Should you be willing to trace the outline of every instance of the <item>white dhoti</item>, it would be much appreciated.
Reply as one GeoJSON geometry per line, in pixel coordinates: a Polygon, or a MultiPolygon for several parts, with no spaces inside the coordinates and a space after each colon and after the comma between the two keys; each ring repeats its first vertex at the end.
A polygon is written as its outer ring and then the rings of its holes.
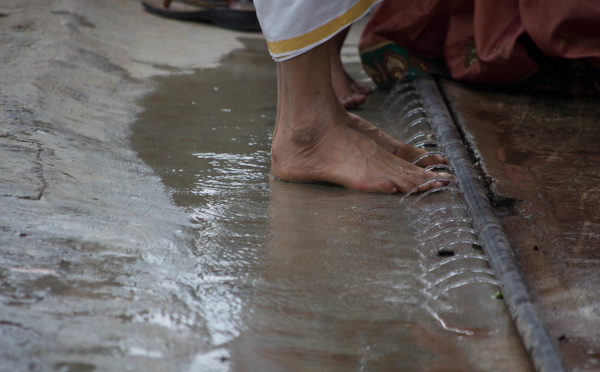
{"type": "Polygon", "coordinates": [[[383,0],[254,0],[260,24],[271,54],[276,61],[283,61],[299,55],[325,42],[350,25],[364,16],[378,3],[383,0]]]}

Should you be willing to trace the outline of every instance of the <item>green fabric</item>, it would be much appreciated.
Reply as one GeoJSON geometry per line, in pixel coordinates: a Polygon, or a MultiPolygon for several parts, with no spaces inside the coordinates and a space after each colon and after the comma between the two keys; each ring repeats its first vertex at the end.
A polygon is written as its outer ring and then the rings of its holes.
{"type": "MultiPolygon", "coordinates": [[[[535,46],[524,43],[532,58],[538,62],[538,67],[532,74],[520,82],[513,85],[504,87],[518,90],[562,94],[589,95],[600,95],[600,59],[575,59],[551,58],[541,55],[535,46]]],[[[360,51],[361,61],[366,72],[380,88],[389,89],[399,82],[406,82],[424,74],[431,74],[450,78],[443,59],[435,59],[421,58],[413,54],[396,44],[389,42],[368,49],[360,51]]]]}
{"type": "Polygon", "coordinates": [[[403,48],[396,44],[390,43],[386,43],[377,47],[364,51],[360,52],[361,61],[366,72],[379,87],[386,89],[393,87],[396,83],[410,81],[419,76],[426,74],[433,74],[447,77],[448,75],[443,59],[433,59],[421,58],[413,54],[409,53],[403,48]]]}

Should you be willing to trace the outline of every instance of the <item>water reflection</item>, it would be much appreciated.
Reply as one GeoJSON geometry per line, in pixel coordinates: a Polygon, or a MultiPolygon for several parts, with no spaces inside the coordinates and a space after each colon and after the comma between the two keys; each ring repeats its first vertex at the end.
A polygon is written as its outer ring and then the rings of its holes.
{"type": "Polygon", "coordinates": [[[247,301],[243,316],[247,331],[231,345],[233,370],[252,370],[259,366],[269,371],[394,370],[422,370],[436,359],[442,359],[460,366],[460,349],[449,347],[453,353],[441,351],[431,346],[449,335],[440,334],[435,322],[421,307],[425,299],[421,290],[419,265],[414,264],[420,257],[412,248],[416,243],[399,198],[392,199],[385,195],[364,194],[326,186],[287,183],[271,179],[269,183],[268,233],[263,260],[257,263],[249,280],[254,291],[247,301]]]}
{"type": "Polygon", "coordinates": [[[268,155],[263,149],[250,154],[218,153],[196,153],[192,155],[200,161],[196,168],[195,181],[189,193],[195,196],[196,203],[188,207],[193,222],[197,225],[198,233],[196,244],[199,250],[199,257],[196,267],[196,274],[199,280],[195,290],[195,296],[200,303],[199,310],[206,321],[212,344],[216,346],[230,342],[241,334],[247,328],[240,316],[246,303],[248,281],[255,269],[256,264],[263,256],[262,247],[266,237],[265,223],[266,219],[266,202],[268,195],[266,184],[269,160],[268,155]]]}
{"type": "MultiPolygon", "coordinates": [[[[196,229],[194,256],[188,262],[193,269],[179,273],[177,284],[169,283],[174,300],[172,314],[146,313],[144,320],[179,328],[190,330],[193,322],[203,325],[196,336],[206,342],[187,357],[186,371],[350,371],[444,370],[449,365],[464,371],[497,370],[528,370],[523,364],[522,351],[502,303],[489,297],[495,292],[484,256],[462,241],[471,238],[466,210],[456,202],[461,196],[454,183],[437,192],[407,197],[360,193],[336,187],[283,182],[269,177],[269,147],[275,111],[273,64],[267,56],[250,49],[233,53],[217,71],[202,71],[193,76],[169,77],[148,101],[154,109],[144,114],[144,125],[138,128],[140,154],[173,192],[174,201],[189,215],[196,229]],[[436,250],[448,235],[457,235],[462,245],[452,248],[461,254],[450,258],[438,256],[436,250]],[[245,86],[238,82],[249,79],[245,61],[254,60],[253,83],[245,86]],[[187,106],[191,93],[208,98],[187,106]],[[431,237],[417,236],[426,226],[431,237]],[[453,226],[462,228],[448,234],[442,233],[453,226]],[[459,328],[470,332],[456,333],[459,328]]],[[[363,114],[374,124],[382,119],[378,107],[386,94],[373,92],[363,114]]],[[[419,132],[419,125],[413,125],[410,131],[419,132]]]]}

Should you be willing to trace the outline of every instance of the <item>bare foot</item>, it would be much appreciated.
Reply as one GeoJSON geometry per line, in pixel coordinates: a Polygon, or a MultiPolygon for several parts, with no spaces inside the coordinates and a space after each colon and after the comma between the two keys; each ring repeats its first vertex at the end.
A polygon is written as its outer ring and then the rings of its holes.
{"type": "Polygon", "coordinates": [[[336,95],[341,104],[347,109],[349,110],[357,108],[366,102],[367,98],[366,96],[371,93],[371,89],[368,85],[362,84],[353,79],[345,70],[342,63],[340,54],[342,46],[349,30],[346,29],[334,37],[332,41],[333,45],[331,56],[331,70],[332,84],[336,95]]]}
{"type": "Polygon", "coordinates": [[[369,95],[372,91],[371,87],[370,87],[366,84],[361,83],[357,81],[353,78],[347,73],[346,72],[346,77],[352,91],[356,93],[364,94],[365,95],[369,95]]]}
{"type": "Polygon", "coordinates": [[[445,180],[436,180],[440,175],[434,172],[430,172],[405,160],[421,154],[419,150],[395,140],[360,118],[347,112],[340,104],[332,85],[330,60],[333,44],[331,40],[299,56],[278,63],[278,111],[271,152],[272,173],[278,178],[289,181],[308,182],[326,182],[361,191],[389,193],[424,191],[447,184],[445,180]]]}
{"type": "MultiPolygon", "coordinates": [[[[334,117],[319,115],[316,122],[297,125],[303,130],[281,130],[277,135],[271,150],[273,175],[284,180],[302,182],[324,182],[336,184],[351,189],[370,192],[379,192],[393,194],[399,192],[408,193],[416,187],[421,192],[444,185],[442,181],[426,182],[441,175],[434,172],[429,172],[387,151],[370,138],[351,128],[352,118],[345,111],[334,117]]],[[[279,122],[278,128],[297,126],[279,122]]]]}
{"type": "MultiPolygon", "coordinates": [[[[376,142],[381,147],[392,154],[412,163],[415,160],[420,156],[426,154],[428,151],[411,146],[390,136],[362,118],[349,112],[348,114],[350,119],[347,124],[353,129],[376,142]]],[[[424,167],[446,163],[444,158],[433,156],[426,157],[417,163],[418,166],[424,167]]]]}
{"type": "MultiPolygon", "coordinates": [[[[367,96],[370,92],[369,86],[359,84],[350,77],[345,71],[340,61],[335,62],[333,61],[336,57],[332,56],[332,83],[335,93],[343,107],[349,110],[356,109],[367,101],[367,96]],[[367,91],[368,89],[368,93],[364,93],[367,91]]],[[[339,61],[339,56],[337,58],[339,61]]]]}

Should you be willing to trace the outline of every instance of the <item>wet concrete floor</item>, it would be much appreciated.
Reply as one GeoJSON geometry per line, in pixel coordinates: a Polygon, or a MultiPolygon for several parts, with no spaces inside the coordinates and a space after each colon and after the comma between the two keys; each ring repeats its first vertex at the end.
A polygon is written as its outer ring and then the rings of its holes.
{"type": "MultiPolygon", "coordinates": [[[[0,371],[157,371],[332,370],[527,371],[531,369],[502,301],[493,297],[498,291],[484,257],[476,247],[460,202],[453,193],[432,194],[420,199],[358,193],[332,187],[284,183],[269,178],[269,145],[275,117],[275,69],[259,36],[234,33],[204,25],[170,21],[145,14],[137,0],[83,1],[7,0],[0,4],[0,120],[0,371]],[[454,257],[437,254],[452,230],[454,257]],[[238,49],[219,62],[221,54],[238,49]]],[[[490,183],[502,219],[548,325],[573,370],[598,371],[597,245],[597,133],[593,102],[540,99],[472,91],[450,84],[443,86],[490,183]],[[527,124],[541,119],[542,129],[527,124]]],[[[359,114],[393,133],[399,123],[385,121],[379,108],[387,93],[377,91],[359,114]]],[[[359,74],[359,66],[352,63],[352,73],[359,74]]]]}
{"type": "MultiPolygon", "coordinates": [[[[444,207],[455,206],[451,195],[431,196],[426,205],[429,216],[410,197],[403,203],[401,197],[353,192],[336,187],[282,182],[269,176],[269,147],[275,119],[276,87],[275,69],[262,41],[247,39],[245,49],[229,54],[218,68],[198,71],[193,75],[172,76],[158,79],[158,88],[143,101],[146,109],[133,127],[132,144],[144,161],[153,168],[172,192],[174,202],[186,211],[195,226],[196,254],[194,276],[195,313],[205,325],[208,352],[194,357],[191,367],[200,370],[263,371],[433,370],[486,371],[490,370],[529,371],[529,362],[502,301],[493,297],[499,291],[483,255],[466,242],[463,255],[457,244],[454,258],[436,254],[436,239],[449,239],[441,233],[444,219],[466,221],[465,217],[444,207]]],[[[393,125],[385,121],[380,107],[388,92],[376,92],[359,114],[383,127],[393,125]]],[[[456,243],[465,238],[454,230],[456,243]]],[[[358,64],[353,66],[353,73],[360,73],[358,64]]]]}
{"type": "Polygon", "coordinates": [[[444,82],[443,89],[489,188],[489,195],[494,204],[547,328],[556,340],[569,368],[574,371],[600,371],[600,299],[597,292],[600,287],[600,225],[600,188],[597,183],[600,178],[600,106],[597,98],[554,96],[496,92],[472,89],[450,82],[444,82]]]}

